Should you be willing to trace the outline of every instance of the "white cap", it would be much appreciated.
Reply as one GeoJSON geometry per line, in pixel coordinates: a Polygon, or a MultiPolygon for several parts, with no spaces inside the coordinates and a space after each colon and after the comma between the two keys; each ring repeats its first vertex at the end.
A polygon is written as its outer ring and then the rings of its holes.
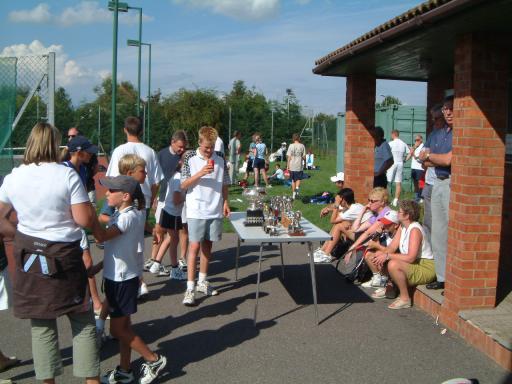
{"type": "Polygon", "coordinates": [[[282,142],[281,144],[282,146],[286,146],[288,144],[286,142],[282,142]]]}
{"type": "Polygon", "coordinates": [[[330,177],[330,180],[335,183],[336,182],[340,181],[344,181],[344,172],[339,172],[334,176],[330,177]]]}
{"type": "Polygon", "coordinates": [[[387,211],[384,216],[379,219],[380,222],[385,225],[392,224],[398,224],[399,222],[398,215],[397,211],[391,210],[387,211]]]}

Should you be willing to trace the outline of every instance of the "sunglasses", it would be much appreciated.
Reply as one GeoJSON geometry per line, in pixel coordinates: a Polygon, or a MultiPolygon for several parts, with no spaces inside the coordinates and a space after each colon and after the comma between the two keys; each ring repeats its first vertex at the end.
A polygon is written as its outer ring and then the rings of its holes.
{"type": "Polygon", "coordinates": [[[121,190],[117,189],[108,189],[109,193],[113,193],[122,192],[121,190]]]}
{"type": "Polygon", "coordinates": [[[374,203],[380,202],[382,200],[376,200],[368,199],[368,202],[373,204],[374,203]]]}
{"type": "Polygon", "coordinates": [[[76,135],[68,135],[68,138],[72,138],[76,137],[76,135]]]}

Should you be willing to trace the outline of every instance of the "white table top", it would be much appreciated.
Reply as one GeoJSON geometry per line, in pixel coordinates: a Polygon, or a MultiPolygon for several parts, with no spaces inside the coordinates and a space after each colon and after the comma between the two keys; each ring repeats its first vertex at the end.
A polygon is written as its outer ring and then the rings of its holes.
{"type": "Polygon", "coordinates": [[[232,212],[229,218],[233,226],[241,241],[249,243],[280,243],[303,242],[324,241],[331,240],[331,235],[316,226],[303,218],[300,223],[302,225],[305,235],[303,236],[289,236],[285,228],[279,227],[279,236],[271,236],[264,232],[262,226],[245,226],[244,223],[246,216],[246,212],[232,212]]]}

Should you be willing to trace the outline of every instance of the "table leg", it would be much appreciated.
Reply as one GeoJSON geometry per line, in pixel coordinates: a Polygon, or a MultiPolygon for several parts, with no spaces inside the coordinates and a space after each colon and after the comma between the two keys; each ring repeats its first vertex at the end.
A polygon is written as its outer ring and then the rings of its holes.
{"type": "Polygon", "coordinates": [[[260,247],[259,260],[258,265],[257,284],[256,294],[256,298],[253,322],[254,320],[254,325],[256,325],[259,296],[260,279],[261,271],[262,256],[263,250],[263,244],[261,244],[260,247]]]}
{"type": "Polygon", "coordinates": [[[280,251],[281,262],[282,268],[282,277],[284,281],[284,265],[283,248],[282,243],[279,243],[280,251]]]}
{"type": "Polygon", "coordinates": [[[240,253],[240,237],[237,237],[237,247],[235,259],[235,281],[238,281],[238,265],[240,253]]]}
{"type": "Polygon", "coordinates": [[[312,285],[313,300],[314,302],[315,312],[316,324],[318,325],[319,321],[318,320],[317,296],[316,278],[314,261],[313,254],[313,247],[311,242],[307,242],[308,248],[308,255],[310,266],[311,277],[312,285]]]}

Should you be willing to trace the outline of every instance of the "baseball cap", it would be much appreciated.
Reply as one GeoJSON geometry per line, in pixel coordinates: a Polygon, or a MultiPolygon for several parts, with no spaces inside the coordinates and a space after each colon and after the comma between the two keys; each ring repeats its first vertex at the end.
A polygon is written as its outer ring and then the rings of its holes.
{"type": "Polygon", "coordinates": [[[133,178],[129,176],[125,175],[121,175],[113,177],[107,177],[100,180],[100,184],[109,189],[121,191],[129,193],[135,199],[140,199],[141,195],[143,198],[143,194],[139,183],[133,178]]]}
{"type": "Polygon", "coordinates": [[[97,146],[92,144],[86,137],[82,136],[74,136],[67,144],[67,145],[69,152],[76,152],[80,150],[86,151],[87,152],[91,154],[97,154],[98,152],[98,148],[97,146]]]}
{"type": "Polygon", "coordinates": [[[330,180],[333,182],[344,181],[344,172],[339,172],[334,176],[330,177],[330,180]]]}
{"type": "Polygon", "coordinates": [[[384,216],[379,219],[380,222],[385,225],[394,224],[398,224],[399,222],[398,215],[397,211],[391,210],[387,211],[384,216]]]}

